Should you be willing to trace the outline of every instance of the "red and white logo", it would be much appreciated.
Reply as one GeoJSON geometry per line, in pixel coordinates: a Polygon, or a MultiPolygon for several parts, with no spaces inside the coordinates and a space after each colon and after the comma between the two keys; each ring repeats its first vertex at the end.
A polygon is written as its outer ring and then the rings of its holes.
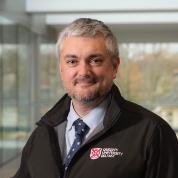
{"type": "Polygon", "coordinates": [[[98,159],[101,155],[102,151],[102,148],[92,148],[90,154],[90,158],[94,160],[94,159],[98,159]]]}
{"type": "Polygon", "coordinates": [[[95,160],[99,158],[108,158],[121,157],[125,154],[121,151],[120,150],[119,148],[92,148],[90,152],[90,159],[95,160]]]}

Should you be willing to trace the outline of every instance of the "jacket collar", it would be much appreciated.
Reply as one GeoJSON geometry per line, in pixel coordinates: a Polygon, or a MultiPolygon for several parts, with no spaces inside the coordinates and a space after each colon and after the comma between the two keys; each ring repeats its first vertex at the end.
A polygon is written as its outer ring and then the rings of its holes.
{"type": "MultiPolygon", "coordinates": [[[[66,120],[70,107],[71,98],[66,94],[55,104],[55,106],[48,111],[41,119],[38,123],[37,121],[37,125],[41,125],[44,124],[54,127],[63,122],[66,120]]],[[[122,98],[118,89],[114,83],[110,91],[111,98],[109,106],[103,123],[106,128],[112,124],[110,123],[115,121],[114,120],[118,117],[116,117],[120,112],[120,105],[122,104],[123,98],[122,98]]]]}
{"type": "Polygon", "coordinates": [[[66,120],[70,107],[71,98],[66,94],[49,110],[44,116],[43,116],[39,122],[37,122],[37,125],[41,125],[44,124],[48,125],[52,127],[54,127],[66,120]]]}
{"type": "Polygon", "coordinates": [[[121,109],[120,107],[122,104],[123,98],[122,98],[119,90],[115,84],[114,84],[111,89],[110,94],[111,97],[109,106],[105,116],[103,124],[105,129],[111,127],[111,125],[115,123],[118,119],[118,117],[117,117],[120,113],[121,109]]]}

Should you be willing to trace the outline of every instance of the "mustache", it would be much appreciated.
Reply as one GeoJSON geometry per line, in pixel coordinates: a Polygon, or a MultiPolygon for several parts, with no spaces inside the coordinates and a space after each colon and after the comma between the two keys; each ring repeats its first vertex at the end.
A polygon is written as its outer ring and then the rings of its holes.
{"type": "Polygon", "coordinates": [[[92,83],[96,83],[97,82],[96,78],[89,75],[84,75],[86,76],[80,76],[76,78],[73,82],[74,86],[75,85],[78,83],[83,82],[92,83]]]}

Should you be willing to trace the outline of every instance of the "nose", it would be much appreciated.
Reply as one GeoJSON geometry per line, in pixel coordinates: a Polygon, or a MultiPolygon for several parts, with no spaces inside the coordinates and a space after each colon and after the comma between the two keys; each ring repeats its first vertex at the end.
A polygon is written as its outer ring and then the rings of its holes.
{"type": "Polygon", "coordinates": [[[91,70],[91,66],[85,61],[81,62],[80,61],[79,70],[78,72],[80,76],[82,76],[89,75],[91,70]]]}

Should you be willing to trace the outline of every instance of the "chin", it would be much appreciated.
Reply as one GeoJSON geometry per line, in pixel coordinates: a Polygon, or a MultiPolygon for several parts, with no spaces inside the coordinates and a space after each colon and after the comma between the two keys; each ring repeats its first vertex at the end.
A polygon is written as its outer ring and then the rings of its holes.
{"type": "Polygon", "coordinates": [[[108,90],[104,91],[106,92],[102,91],[96,90],[98,91],[90,92],[74,93],[71,95],[71,98],[74,99],[79,102],[83,104],[91,104],[96,103],[101,100],[108,94],[108,90]]]}
{"type": "Polygon", "coordinates": [[[93,102],[101,97],[99,92],[85,92],[81,93],[75,93],[71,95],[72,98],[80,102],[85,103],[89,103],[93,102]]]}
{"type": "Polygon", "coordinates": [[[96,102],[101,99],[108,94],[108,93],[110,89],[110,87],[106,87],[101,89],[102,88],[98,86],[97,88],[96,85],[94,89],[94,87],[88,88],[75,88],[75,91],[74,89],[69,91],[68,89],[68,92],[69,96],[73,99],[74,99],[79,102],[86,103],[92,103],[96,101],[96,102]]]}

